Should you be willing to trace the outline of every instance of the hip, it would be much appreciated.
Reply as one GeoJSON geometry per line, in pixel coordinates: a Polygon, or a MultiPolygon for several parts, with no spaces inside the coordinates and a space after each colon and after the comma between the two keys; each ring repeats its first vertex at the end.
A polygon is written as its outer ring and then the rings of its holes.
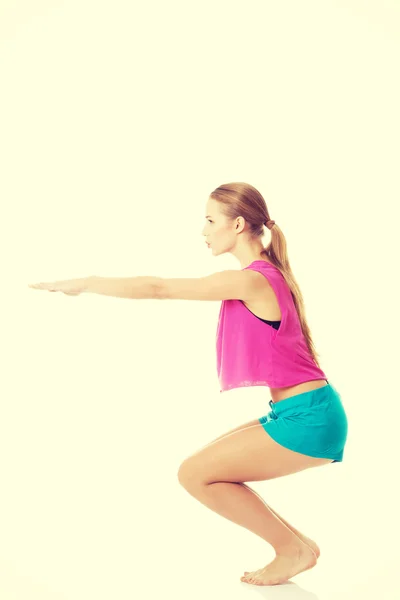
{"type": "Polygon", "coordinates": [[[318,426],[338,427],[347,434],[347,418],[340,394],[332,384],[329,383],[321,387],[297,394],[291,396],[276,403],[271,399],[269,402],[270,408],[270,417],[273,419],[286,419],[301,425],[308,426],[312,424],[318,426]]]}

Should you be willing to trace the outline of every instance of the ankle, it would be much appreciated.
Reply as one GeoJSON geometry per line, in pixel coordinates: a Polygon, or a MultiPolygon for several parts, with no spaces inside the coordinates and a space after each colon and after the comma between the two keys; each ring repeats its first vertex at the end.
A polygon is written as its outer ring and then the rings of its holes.
{"type": "Polygon", "coordinates": [[[297,540],[292,542],[292,543],[274,548],[277,557],[279,556],[283,557],[292,558],[298,558],[305,554],[314,552],[305,544],[301,540],[297,539],[297,540]]]}

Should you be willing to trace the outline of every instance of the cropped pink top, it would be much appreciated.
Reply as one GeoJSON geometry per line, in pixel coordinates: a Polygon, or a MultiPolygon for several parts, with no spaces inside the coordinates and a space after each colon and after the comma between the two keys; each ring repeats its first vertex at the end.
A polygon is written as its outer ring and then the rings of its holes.
{"type": "Polygon", "coordinates": [[[290,289],[279,269],[264,260],[256,260],[245,268],[261,272],[267,279],[275,292],[281,312],[281,321],[277,330],[267,321],[262,320],[251,312],[242,301],[237,299],[223,300],[221,305],[216,337],[217,369],[221,392],[240,387],[251,386],[285,387],[316,379],[326,379],[325,373],[317,366],[308,349],[301,327],[290,289]]]}

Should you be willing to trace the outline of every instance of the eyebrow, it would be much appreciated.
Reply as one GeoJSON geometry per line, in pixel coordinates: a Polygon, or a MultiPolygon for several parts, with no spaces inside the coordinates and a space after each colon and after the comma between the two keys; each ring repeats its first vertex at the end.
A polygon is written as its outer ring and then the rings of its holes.
{"type": "Polygon", "coordinates": [[[206,217],[205,218],[211,217],[210,218],[212,217],[210,215],[206,215],[206,217]]]}

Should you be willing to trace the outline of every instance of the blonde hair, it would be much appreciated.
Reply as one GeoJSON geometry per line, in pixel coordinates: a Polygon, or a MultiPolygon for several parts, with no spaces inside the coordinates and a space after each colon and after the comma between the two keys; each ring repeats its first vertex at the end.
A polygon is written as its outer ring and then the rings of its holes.
{"type": "MultiPolygon", "coordinates": [[[[241,182],[236,182],[220,185],[209,196],[221,204],[221,213],[231,221],[240,216],[244,218],[248,225],[250,238],[255,239],[262,236],[264,232],[264,223],[270,220],[265,200],[259,191],[249,184],[241,182]]],[[[276,223],[271,230],[271,242],[261,251],[282,274],[291,292],[300,323],[302,331],[310,353],[317,366],[320,367],[316,351],[306,319],[304,301],[301,291],[289,264],[285,235],[276,223]]]]}

